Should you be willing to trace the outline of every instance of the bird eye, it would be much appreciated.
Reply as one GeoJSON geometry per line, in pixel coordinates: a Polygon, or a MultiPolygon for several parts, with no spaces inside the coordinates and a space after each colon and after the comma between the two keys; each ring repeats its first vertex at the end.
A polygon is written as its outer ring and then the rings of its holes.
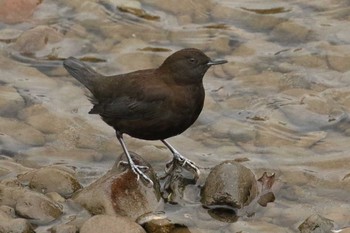
{"type": "Polygon", "coordinates": [[[196,63],[196,59],[192,57],[190,58],[189,59],[190,63],[196,63]]]}

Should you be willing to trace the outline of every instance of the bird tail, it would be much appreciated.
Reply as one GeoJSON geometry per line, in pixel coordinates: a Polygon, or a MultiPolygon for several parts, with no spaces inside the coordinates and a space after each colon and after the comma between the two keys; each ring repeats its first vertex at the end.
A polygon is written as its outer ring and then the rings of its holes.
{"type": "Polygon", "coordinates": [[[63,63],[63,65],[68,72],[76,79],[81,83],[93,93],[94,91],[94,85],[95,79],[101,76],[102,75],[98,73],[90,67],[78,59],[77,59],[73,57],[68,57],[70,58],[65,59],[63,63]]]}

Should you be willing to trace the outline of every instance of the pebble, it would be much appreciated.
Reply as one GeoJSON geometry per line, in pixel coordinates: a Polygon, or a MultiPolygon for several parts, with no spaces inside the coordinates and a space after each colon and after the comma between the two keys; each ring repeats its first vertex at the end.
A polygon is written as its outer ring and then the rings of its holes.
{"type": "Polygon", "coordinates": [[[25,105],[24,99],[19,94],[16,89],[10,86],[0,86],[0,116],[4,116],[8,117],[15,116],[19,110],[23,109],[25,105]]]}
{"type": "Polygon", "coordinates": [[[45,144],[45,138],[43,134],[38,130],[31,126],[15,119],[16,118],[8,118],[0,117],[0,127],[3,134],[6,134],[10,136],[16,140],[30,146],[41,146],[45,144]]]}
{"type": "Polygon", "coordinates": [[[313,34],[312,30],[294,22],[289,21],[285,21],[275,26],[273,30],[272,31],[273,40],[275,40],[281,43],[297,43],[306,42],[312,38],[312,34],[313,34]]]}
{"type": "Polygon", "coordinates": [[[329,55],[328,55],[327,56],[327,61],[331,69],[333,69],[340,72],[344,73],[350,70],[350,56],[329,55]]]}
{"type": "Polygon", "coordinates": [[[31,225],[26,219],[22,218],[16,218],[5,211],[2,210],[7,206],[1,206],[0,213],[0,232],[3,233],[34,233],[33,227],[31,225]]]}
{"type": "Polygon", "coordinates": [[[34,53],[44,48],[47,44],[56,43],[62,40],[64,36],[55,29],[51,27],[43,25],[40,25],[22,33],[18,38],[15,43],[14,48],[18,51],[25,54],[28,53],[34,53]]]}
{"type": "Polygon", "coordinates": [[[31,148],[21,153],[28,156],[37,157],[58,158],[62,158],[70,160],[83,161],[90,162],[99,161],[103,158],[102,154],[95,150],[90,149],[68,148],[70,147],[61,149],[64,145],[58,143],[58,145],[50,145],[42,147],[37,147],[31,148]]]}
{"type": "Polygon", "coordinates": [[[1,1],[0,2],[0,22],[6,23],[9,24],[14,24],[24,22],[30,19],[36,8],[41,2],[40,0],[3,0],[1,1]]]}
{"type": "Polygon", "coordinates": [[[56,166],[57,167],[45,167],[32,171],[31,178],[29,182],[29,187],[33,190],[43,193],[55,192],[66,198],[71,196],[78,190],[82,188],[77,179],[74,175],[56,166]]]}
{"type": "Polygon", "coordinates": [[[62,213],[61,207],[42,194],[31,191],[21,187],[16,187],[0,184],[0,190],[1,196],[0,201],[0,205],[7,205],[13,207],[18,215],[27,218],[31,223],[38,224],[46,224],[51,222],[59,217],[62,213]]]}
{"type": "Polygon", "coordinates": [[[51,231],[55,233],[75,233],[79,232],[79,228],[77,226],[69,224],[61,224],[59,225],[55,225],[55,226],[51,228],[51,231]]]}
{"type": "Polygon", "coordinates": [[[326,218],[317,214],[316,214],[309,216],[298,228],[301,233],[326,233],[330,232],[334,225],[332,220],[326,218]]]}
{"type": "Polygon", "coordinates": [[[125,217],[105,215],[96,215],[86,221],[82,226],[80,230],[80,233],[97,233],[95,232],[104,233],[146,233],[146,231],[139,225],[135,223],[132,219],[125,217]]]}
{"type": "Polygon", "coordinates": [[[272,29],[277,25],[286,20],[282,19],[284,18],[279,18],[272,15],[265,15],[257,14],[238,9],[225,6],[221,4],[216,4],[213,8],[211,12],[213,18],[217,20],[224,20],[229,19],[235,21],[237,25],[239,25],[254,31],[268,31],[272,29]]]}
{"type": "Polygon", "coordinates": [[[249,204],[258,194],[257,181],[256,183],[255,175],[249,169],[242,165],[234,161],[225,161],[213,168],[209,174],[206,181],[201,193],[201,201],[203,205],[208,206],[220,205],[233,207],[234,208],[241,208],[249,204]]]}
{"type": "Polygon", "coordinates": [[[11,159],[0,159],[0,168],[2,171],[6,171],[6,173],[4,175],[6,174],[7,175],[11,173],[15,176],[18,174],[25,173],[30,171],[33,169],[24,166],[18,163],[11,159]]]}
{"type": "Polygon", "coordinates": [[[120,166],[117,165],[105,175],[78,193],[73,198],[74,201],[78,203],[94,215],[98,214],[119,215],[126,216],[134,220],[135,220],[143,214],[163,209],[163,202],[160,195],[159,184],[155,178],[155,174],[152,168],[141,157],[134,153],[131,155],[135,158],[136,164],[146,165],[150,168],[146,173],[154,182],[154,187],[148,187],[143,183],[142,178],[137,181],[134,173],[130,169],[125,170],[120,166]]]}
{"type": "Polygon", "coordinates": [[[35,104],[22,110],[19,114],[19,118],[23,120],[28,124],[32,126],[43,133],[48,134],[56,134],[60,133],[66,129],[68,129],[72,123],[70,119],[66,119],[62,117],[57,116],[56,114],[51,112],[46,108],[43,106],[39,104],[35,104]]]}

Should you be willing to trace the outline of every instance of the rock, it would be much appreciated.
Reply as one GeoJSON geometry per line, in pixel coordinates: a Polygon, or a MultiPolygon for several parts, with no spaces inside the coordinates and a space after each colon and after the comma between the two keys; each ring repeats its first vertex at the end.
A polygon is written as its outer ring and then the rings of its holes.
{"type": "Polygon", "coordinates": [[[19,37],[22,32],[23,31],[13,28],[5,28],[0,30],[0,41],[6,43],[8,43],[15,42],[18,37],[19,37]]]}
{"type": "Polygon", "coordinates": [[[220,121],[214,121],[210,126],[210,130],[211,134],[214,138],[223,139],[229,139],[236,142],[245,142],[250,141],[254,139],[256,134],[255,130],[252,126],[248,125],[245,124],[232,118],[225,117],[227,118],[224,118],[220,119],[220,121]]]}
{"type": "Polygon", "coordinates": [[[225,20],[230,19],[231,21],[235,21],[237,25],[242,26],[250,30],[257,31],[264,31],[273,29],[277,25],[285,20],[283,18],[279,18],[272,15],[266,15],[258,14],[246,11],[228,7],[223,4],[216,4],[213,8],[211,12],[212,17],[217,20],[225,20]]]}
{"type": "Polygon", "coordinates": [[[171,233],[204,233],[204,231],[203,231],[198,228],[190,228],[183,226],[180,226],[176,227],[173,231],[172,229],[171,233]]]}
{"type": "Polygon", "coordinates": [[[3,209],[4,206],[2,206],[2,208],[0,210],[0,232],[3,233],[33,233],[35,232],[32,227],[30,223],[25,219],[21,218],[13,218],[13,216],[8,214],[5,210],[4,212],[3,209]]]}
{"type": "Polygon", "coordinates": [[[6,134],[23,143],[32,146],[41,146],[45,144],[45,139],[43,134],[39,131],[31,126],[24,123],[13,118],[8,118],[0,117],[0,126],[2,133],[6,134]]]}
{"type": "Polygon", "coordinates": [[[258,194],[257,182],[253,173],[249,169],[242,165],[234,161],[226,161],[213,168],[208,177],[202,190],[201,195],[201,200],[202,204],[206,206],[217,205],[230,206],[228,207],[238,208],[238,209],[249,204],[258,194]]]}
{"type": "Polygon", "coordinates": [[[311,39],[313,34],[312,30],[305,27],[296,23],[290,21],[286,21],[279,24],[272,30],[273,39],[282,43],[296,43],[305,42],[311,39]]]}
{"type": "Polygon", "coordinates": [[[56,225],[51,228],[51,232],[58,233],[75,233],[79,232],[79,230],[77,226],[69,224],[59,224],[61,225],[56,225]]]}
{"type": "Polygon", "coordinates": [[[350,70],[350,56],[347,56],[327,55],[327,61],[330,67],[335,70],[341,72],[345,73],[346,72],[350,70]]]}
{"type": "Polygon", "coordinates": [[[67,200],[66,199],[56,192],[48,192],[50,193],[46,193],[46,196],[50,198],[53,201],[57,203],[63,203],[67,200]]]}
{"type": "Polygon", "coordinates": [[[84,223],[80,230],[80,233],[97,233],[95,232],[104,233],[146,233],[144,229],[129,218],[125,217],[116,216],[102,215],[95,215],[84,223]]]}
{"type": "Polygon", "coordinates": [[[220,36],[222,37],[215,38],[210,44],[209,49],[217,52],[222,54],[226,54],[230,53],[232,49],[230,45],[230,42],[231,38],[227,36],[220,36]]]}
{"type": "Polygon", "coordinates": [[[333,221],[329,219],[323,217],[317,214],[314,214],[307,218],[298,228],[301,233],[326,233],[331,232],[331,230],[334,226],[333,221]]]}
{"type": "Polygon", "coordinates": [[[11,173],[15,176],[18,174],[28,172],[32,170],[31,168],[28,168],[22,165],[11,160],[0,160],[0,170],[5,171],[7,171],[7,175],[11,173]]]}
{"type": "Polygon", "coordinates": [[[0,205],[7,205],[13,207],[18,215],[27,218],[31,223],[38,224],[46,224],[58,218],[62,213],[61,207],[44,195],[39,193],[34,192],[21,187],[10,187],[0,183],[0,205]]]}
{"type": "Polygon", "coordinates": [[[147,187],[143,182],[141,177],[139,181],[136,180],[136,175],[129,169],[125,169],[125,167],[121,165],[116,166],[105,175],[78,193],[73,198],[73,200],[85,208],[92,214],[102,214],[127,216],[134,220],[143,214],[155,211],[161,208],[163,203],[161,199],[158,181],[155,178],[155,174],[152,168],[140,157],[133,152],[132,155],[136,164],[147,165],[150,169],[145,173],[154,181],[154,187],[147,187]]]}
{"type": "Polygon", "coordinates": [[[24,100],[19,94],[15,88],[8,86],[0,86],[0,115],[3,116],[15,116],[16,114],[19,110],[24,108],[25,104],[24,100]]]}
{"type": "Polygon", "coordinates": [[[296,55],[291,57],[290,59],[291,59],[290,63],[308,68],[313,68],[328,69],[328,65],[326,59],[320,55],[318,54],[299,54],[301,55],[296,55]]]}
{"type": "Polygon", "coordinates": [[[19,118],[22,119],[28,124],[39,130],[44,133],[49,134],[57,134],[61,132],[70,127],[71,123],[71,120],[66,119],[58,117],[53,113],[49,111],[43,106],[39,104],[35,104],[25,109],[19,113],[19,118]]]}
{"type": "Polygon", "coordinates": [[[27,20],[31,17],[37,6],[38,5],[43,1],[41,0],[4,0],[0,1],[0,22],[11,24],[19,23],[23,22],[27,20]]]}
{"type": "Polygon", "coordinates": [[[173,232],[173,231],[175,228],[175,224],[174,224],[168,219],[164,218],[162,219],[154,219],[146,223],[145,222],[144,228],[145,228],[147,232],[158,233],[168,233],[173,232]]]}
{"type": "Polygon", "coordinates": [[[194,4],[195,8],[189,7],[188,1],[184,0],[172,0],[168,1],[154,0],[148,0],[143,2],[150,4],[157,8],[161,9],[174,15],[180,17],[184,15],[190,15],[193,20],[197,22],[206,22],[208,19],[208,14],[207,14],[203,12],[208,12],[209,10],[212,6],[211,2],[204,2],[199,0],[195,0],[190,4],[194,4]]]}
{"type": "Polygon", "coordinates": [[[49,145],[48,146],[42,147],[37,147],[26,150],[26,151],[22,153],[28,156],[38,157],[37,156],[47,157],[62,158],[63,158],[80,161],[85,161],[90,162],[99,161],[102,159],[103,155],[99,153],[95,150],[87,149],[78,149],[80,148],[75,149],[63,148],[62,150],[62,145],[57,146],[53,146],[49,145]]]}
{"type": "Polygon", "coordinates": [[[29,187],[32,189],[42,193],[55,192],[66,198],[70,197],[71,195],[82,187],[74,175],[64,170],[57,167],[45,167],[31,172],[32,176],[29,182],[29,187]]]}
{"type": "Polygon", "coordinates": [[[56,43],[62,40],[64,36],[55,29],[45,25],[41,25],[36,27],[22,33],[18,38],[14,46],[15,49],[21,53],[28,54],[34,53],[44,48],[47,44],[56,43]]]}
{"type": "Polygon", "coordinates": [[[1,147],[0,152],[2,154],[12,155],[16,154],[26,148],[27,148],[28,145],[23,144],[25,143],[20,142],[14,138],[9,135],[2,133],[0,133],[0,143],[1,147]]]}

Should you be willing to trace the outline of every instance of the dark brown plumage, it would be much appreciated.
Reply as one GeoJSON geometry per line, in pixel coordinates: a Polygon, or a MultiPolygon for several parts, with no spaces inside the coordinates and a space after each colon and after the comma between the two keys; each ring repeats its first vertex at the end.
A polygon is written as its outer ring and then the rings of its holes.
{"type": "Polygon", "coordinates": [[[165,139],[180,134],[193,124],[198,117],[203,107],[205,94],[202,80],[204,75],[210,66],[228,62],[224,60],[219,60],[213,61],[201,51],[193,48],[179,50],[167,58],[160,67],[153,69],[141,70],[129,73],[112,76],[105,76],[98,73],[77,59],[70,57],[64,61],[64,66],[71,75],[87,87],[93,95],[92,102],[94,105],[89,114],[99,114],[105,122],[116,130],[116,134],[127,156],[131,168],[136,174],[141,176],[151,183],[152,182],[133,162],[129,155],[122,137],[124,133],[136,138],[148,140],[160,140],[174,153],[174,158],[191,167],[198,172],[194,163],[180,155],[165,139]]]}

